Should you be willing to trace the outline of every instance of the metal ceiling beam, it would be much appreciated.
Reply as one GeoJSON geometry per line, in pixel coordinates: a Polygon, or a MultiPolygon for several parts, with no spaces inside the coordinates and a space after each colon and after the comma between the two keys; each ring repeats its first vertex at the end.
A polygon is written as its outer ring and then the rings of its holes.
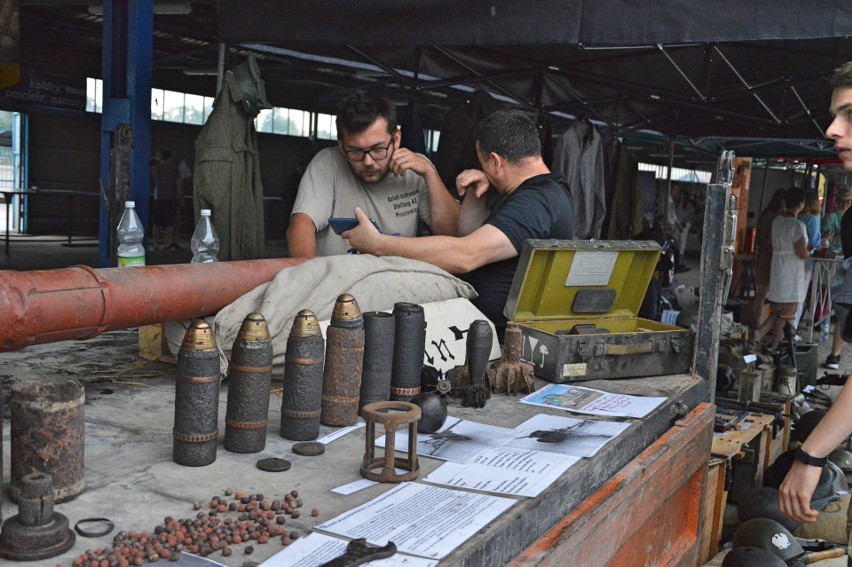
{"type": "Polygon", "coordinates": [[[819,132],[821,136],[826,136],[825,132],[816,121],[813,117],[810,108],[806,105],[804,101],[794,86],[790,85],[789,89],[793,94],[799,103],[802,107],[804,112],[811,120],[816,127],[819,132]]]}
{"type": "Polygon", "coordinates": [[[752,87],[739,72],[733,64],[728,59],[717,46],[712,47],[716,53],[720,56],[722,60],[734,74],[741,83],[752,95],[757,101],[766,111],[779,126],[782,122],[756,92],[754,92],[752,87]]]}
{"type": "Polygon", "coordinates": [[[702,102],[706,102],[707,98],[696,85],[692,82],[688,76],[667,52],[664,45],[660,44],[657,44],[657,48],[681,76],[684,80],[693,90],[699,97],[702,102]]]}

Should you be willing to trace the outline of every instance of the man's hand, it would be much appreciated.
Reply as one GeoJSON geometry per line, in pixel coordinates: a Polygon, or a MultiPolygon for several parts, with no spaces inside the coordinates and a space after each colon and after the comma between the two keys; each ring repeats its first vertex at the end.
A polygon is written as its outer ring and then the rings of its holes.
{"type": "Polygon", "coordinates": [[[371,222],[368,216],[364,213],[360,207],[356,207],[354,213],[356,218],[359,222],[358,226],[342,233],[341,237],[348,240],[351,247],[360,253],[366,253],[375,254],[382,235],[371,222]]]}
{"type": "Polygon", "coordinates": [[[490,183],[487,177],[483,171],[475,169],[468,169],[462,171],[456,178],[456,188],[459,196],[464,196],[467,191],[472,190],[476,199],[481,197],[490,189],[490,183]]]}
{"type": "Polygon", "coordinates": [[[399,147],[395,150],[391,158],[389,167],[391,172],[397,176],[403,176],[406,170],[412,170],[420,176],[424,178],[431,173],[438,174],[432,163],[424,157],[406,148],[399,147]]]}
{"type": "Polygon", "coordinates": [[[791,519],[801,522],[816,522],[819,513],[811,508],[810,501],[818,483],[822,470],[818,467],[807,465],[799,461],[795,461],[779,489],[779,504],[781,512],[791,519]]]}

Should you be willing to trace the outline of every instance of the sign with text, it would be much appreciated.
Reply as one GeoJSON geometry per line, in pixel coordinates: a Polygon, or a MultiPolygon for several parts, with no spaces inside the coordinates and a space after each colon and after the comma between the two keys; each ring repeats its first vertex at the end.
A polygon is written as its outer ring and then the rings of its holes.
{"type": "Polygon", "coordinates": [[[86,85],[79,77],[74,77],[55,71],[22,66],[20,70],[20,81],[15,85],[0,91],[0,101],[72,110],[85,110],[86,104],[86,85]]]}

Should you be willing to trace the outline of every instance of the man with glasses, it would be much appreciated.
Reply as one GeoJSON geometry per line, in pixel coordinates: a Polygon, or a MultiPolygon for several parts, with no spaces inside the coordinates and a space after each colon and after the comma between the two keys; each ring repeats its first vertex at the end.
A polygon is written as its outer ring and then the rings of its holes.
{"type": "Polygon", "coordinates": [[[456,177],[456,184],[460,195],[465,195],[459,220],[459,236],[430,236],[419,238],[407,238],[381,234],[372,226],[363,210],[355,209],[360,225],[342,234],[356,250],[380,256],[399,256],[429,262],[468,281],[479,295],[471,302],[493,322],[501,344],[507,320],[504,310],[524,241],[528,239],[570,239],[573,235],[573,207],[560,174],[552,174],[542,159],[540,138],[534,121],[524,113],[514,110],[499,110],[480,120],[475,136],[476,151],[481,168],[465,170],[456,177]],[[490,209],[488,198],[492,195],[498,199],[490,209]]]}
{"type": "Polygon", "coordinates": [[[457,233],[460,206],[445,187],[432,163],[425,157],[400,146],[400,138],[394,106],[380,97],[363,91],[355,91],[340,103],[336,120],[338,147],[322,149],[310,162],[300,183],[287,232],[288,247],[292,257],[312,257],[345,254],[350,248],[347,242],[332,230],[327,220],[332,217],[353,217],[355,208],[359,207],[387,234],[417,236],[418,219],[422,220],[434,234],[453,235],[457,233]]]}

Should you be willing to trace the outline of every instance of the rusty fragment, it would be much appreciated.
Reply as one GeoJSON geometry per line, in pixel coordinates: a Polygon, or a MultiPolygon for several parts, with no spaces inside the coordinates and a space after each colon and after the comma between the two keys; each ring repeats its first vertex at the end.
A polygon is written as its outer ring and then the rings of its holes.
{"type": "Polygon", "coordinates": [[[14,385],[11,394],[11,465],[10,496],[17,501],[24,477],[35,472],[51,475],[54,492],[53,498],[57,502],[64,502],[77,496],[84,489],[84,413],[85,389],[77,380],[63,378],[22,382],[14,385]]]}
{"type": "Polygon", "coordinates": [[[254,311],[245,318],[232,348],[228,379],[228,391],[224,448],[230,451],[240,453],[254,453],[262,451],[265,447],[267,428],[273,353],[267,324],[262,314],[254,311]]]}
{"type": "Polygon", "coordinates": [[[321,407],[325,342],[322,336],[317,318],[313,312],[307,309],[299,312],[294,320],[287,343],[285,358],[285,373],[282,386],[282,398],[280,436],[295,441],[307,441],[316,439],[319,434],[321,407]]]}
{"type": "Polygon", "coordinates": [[[349,294],[342,294],[337,300],[327,332],[327,345],[325,357],[321,411],[321,422],[326,425],[335,426],[347,426],[357,423],[359,397],[363,364],[365,334],[363,320],[356,300],[349,294]]]}
{"type": "Polygon", "coordinates": [[[20,561],[33,561],[58,556],[74,546],[76,536],[70,528],[68,519],[63,515],[54,511],[54,498],[55,488],[50,474],[37,472],[26,475],[20,479],[18,497],[19,513],[5,522],[0,533],[0,557],[20,561]]]}
{"type": "Polygon", "coordinates": [[[362,409],[362,415],[366,422],[366,451],[360,469],[361,475],[367,479],[379,482],[394,483],[416,480],[419,475],[419,466],[416,447],[417,437],[417,423],[421,416],[421,409],[415,404],[399,401],[383,401],[365,405],[362,409]],[[395,435],[399,426],[408,424],[408,458],[395,456],[395,435]],[[376,423],[382,423],[385,433],[385,445],[383,457],[376,457],[376,423]],[[409,472],[397,473],[396,469],[402,469],[409,472]],[[380,472],[374,471],[381,468],[380,472]]]}
{"type": "Polygon", "coordinates": [[[511,395],[518,393],[530,393],[535,390],[534,379],[534,369],[532,364],[521,361],[522,344],[522,333],[515,322],[508,322],[505,332],[504,340],[503,353],[501,360],[493,364],[487,373],[492,393],[507,393],[511,395]]]}
{"type": "Polygon", "coordinates": [[[218,436],[218,408],[220,383],[219,362],[214,335],[208,323],[202,320],[194,320],[187,330],[178,354],[178,372],[175,391],[175,416],[173,434],[173,461],[184,466],[207,466],[216,460],[216,447],[218,436]]]}

